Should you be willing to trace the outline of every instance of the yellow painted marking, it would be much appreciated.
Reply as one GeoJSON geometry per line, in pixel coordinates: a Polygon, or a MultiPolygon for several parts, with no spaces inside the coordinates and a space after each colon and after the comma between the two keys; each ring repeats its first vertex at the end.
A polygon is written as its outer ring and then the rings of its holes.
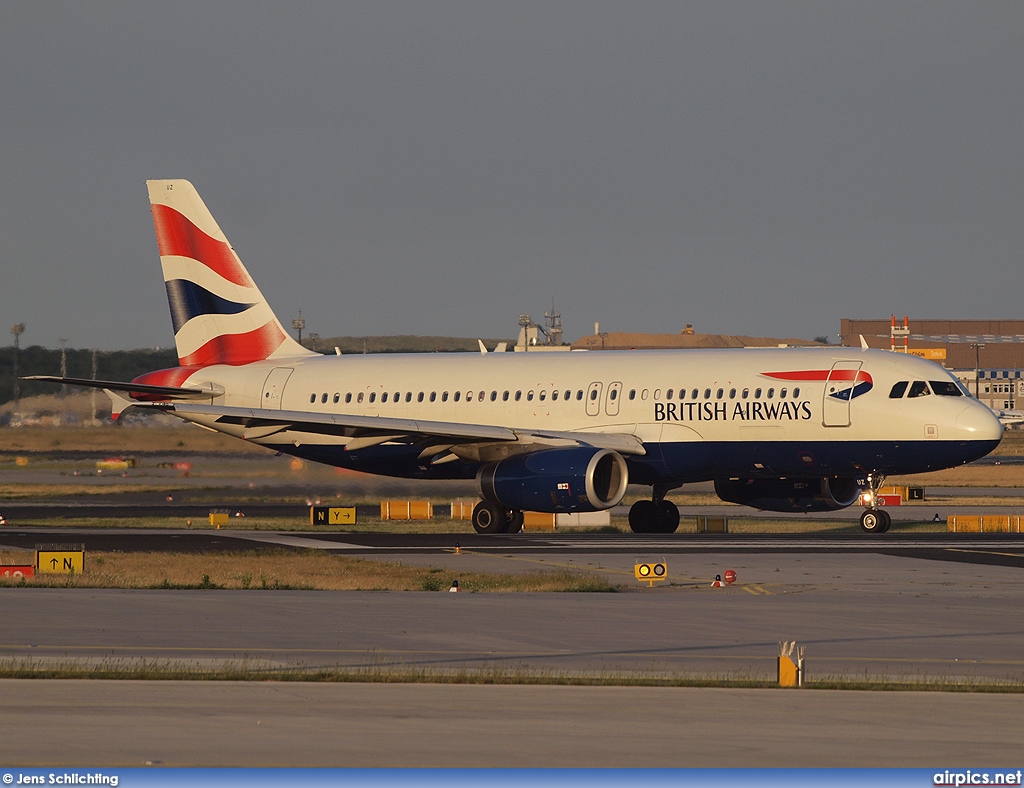
{"type": "Polygon", "coordinates": [[[947,548],[947,551],[954,552],[958,552],[984,554],[995,555],[1019,558],[1024,558],[1024,554],[1018,553],[1010,553],[984,550],[957,548],[947,548]]]}

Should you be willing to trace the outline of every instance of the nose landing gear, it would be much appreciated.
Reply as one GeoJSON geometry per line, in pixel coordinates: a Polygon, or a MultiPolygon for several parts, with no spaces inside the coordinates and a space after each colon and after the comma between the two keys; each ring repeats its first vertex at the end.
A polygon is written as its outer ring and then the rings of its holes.
{"type": "Polygon", "coordinates": [[[862,496],[862,500],[868,508],[861,514],[860,524],[863,531],[867,533],[884,533],[888,531],[891,525],[891,516],[878,506],[878,492],[884,480],[884,476],[871,474],[867,478],[868,488],[862,496]]]}

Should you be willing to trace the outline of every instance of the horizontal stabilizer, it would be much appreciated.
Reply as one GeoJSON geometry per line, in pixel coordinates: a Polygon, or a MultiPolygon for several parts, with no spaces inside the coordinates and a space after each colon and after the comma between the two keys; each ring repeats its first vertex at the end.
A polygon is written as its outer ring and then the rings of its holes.
{"type": "Polygon", "coordinates": [[[185,399],[205,399],[223,394],[223,390],[219,388],[183,387],[163,386],[125,382],[84,379],[42,375],[44,376],[27,376],[19,379],[82,386],[114,391],[123,391],[165,396],[170,400],[185,399]]]}

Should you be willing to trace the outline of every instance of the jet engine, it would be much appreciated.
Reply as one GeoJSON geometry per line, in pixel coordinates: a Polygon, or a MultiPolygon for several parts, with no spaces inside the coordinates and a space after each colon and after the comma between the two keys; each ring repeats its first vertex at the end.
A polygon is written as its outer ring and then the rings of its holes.
{"type": "Polygon", "coordinates": [[[816,512],[842,509],[856,503],[861,492],[861,484],[854,478],[826,477],[822,478],[790,478],[716,479],[715,491],[722,500],[764,510],[780,512],[816,512]]]}
{"type": "Polygon", "coordinates": [[[549,512],[588,512],[608,509],[619,503],[625,493],[628,477],[627,465],[622,456],[612,450],[587,447],[542,450],[483,465],[476,476],[482,498],[510,509],[549,512]]]}

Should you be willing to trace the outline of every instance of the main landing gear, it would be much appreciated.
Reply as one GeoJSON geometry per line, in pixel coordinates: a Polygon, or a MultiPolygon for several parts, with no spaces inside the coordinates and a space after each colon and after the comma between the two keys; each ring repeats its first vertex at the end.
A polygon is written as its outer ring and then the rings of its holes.
{"type": "Polygon", "coordinates": [[[628,517],[631,530],[636,533],[651,533],[666,534],[675,532],[679,524],[679,512],[677,506],[664,498],[669,488],[662,488],[655,485],[652,500],[639,500],[631,506],[628,517]]]}
{"type": "Polygon", "coordinates": [[[862,497],[865,503],[869,508],[862,513],[860,520],[862,530],[867,533],[884,533],[888,531],[891,525],[891,516],[878,506],[878,492],[884,480],[883,476],[871,474],[868,478],[869,488],[862,497]]]}
{"type": "Polygon", "coordinates": [[[477,533],[485,534],[506,533],[517,533],[522,529],[524,516],[522,511],[507,509],[500,505],[489,501],[480,501],[474,508],[472,515],[472,524],[477,533]]]}

